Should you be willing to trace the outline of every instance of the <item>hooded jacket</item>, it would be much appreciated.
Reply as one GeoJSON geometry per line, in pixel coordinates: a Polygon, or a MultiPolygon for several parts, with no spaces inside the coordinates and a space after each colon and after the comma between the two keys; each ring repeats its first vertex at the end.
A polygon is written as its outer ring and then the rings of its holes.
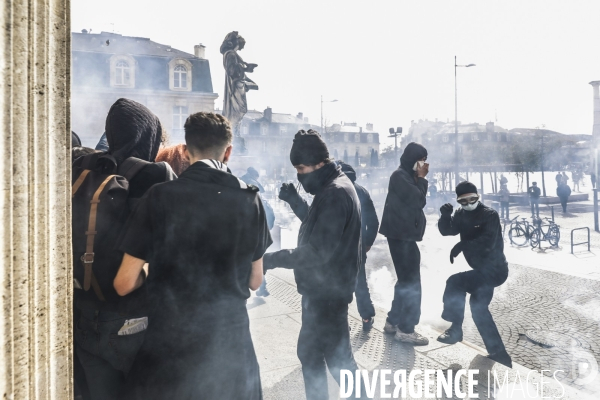
{"type": "Polygon", "coordinates": [[[278,267],[293,269],[299,294],[318,298],[341,299],[350,303],[352,299],[361,258],[361,228],[359,199],[352,183],[334,163],[327,163],[324,167],[321,189],[317,191],[312,203],[304,215],[299,232],[297,248],[265,254],[264,261],[265,270],[278,267]]]}
{"type": "Polygon", "coordinates": [[[376,238],[379,226],[379,222],[373,202],[367,189],[356,183],[356,172],[348,163],[340,163],[342,170],[354,185],[360,203],[361,215],[361,235],[363,255],[366,254],[366,249],[372,246],[376,238]]]}
{"type": "Polygon", "coordinates": [[[421,241],[425,232],[426,220],[423,210],[426,204],[426,196],[428,188],[428,181],[423,178],[416,178],[413,167],[416,162],[427,156],[427,151],[422,145],[415,143],[410,143],[402,154],[400,167],[391,175],[379,233],[390,239],[413,241],[421,241]]]}

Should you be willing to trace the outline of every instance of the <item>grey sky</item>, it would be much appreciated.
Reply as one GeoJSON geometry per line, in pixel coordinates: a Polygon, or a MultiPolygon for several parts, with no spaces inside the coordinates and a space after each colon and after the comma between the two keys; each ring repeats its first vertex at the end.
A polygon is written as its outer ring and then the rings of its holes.
{"type": "MultiPolygon", "coordinates": [[[[600,1],[511,0],[495,1],[468,0],[362,1],[271,1],[267,0],[187,1],[72,0],[72,30],[114,31],[126,35],[148,37],[155,41],[192,53],[194,44],[201,43],[207,46],[215,92],[222,94],[224,81],[219,45],[229,31],[238,30],[247,40],[246,48],[240,53],[245,60],[259,65],[251,76],[261,89],[248,95],[249,108],[261,110],[270,105],[276,112],[303,113],[319,125],[321,93],[327,99],[340,99],[337,103],[325,104],[325,116],[329,122],[372,122],[380,133],[386,133],[390,126],[409,127],[411,119],[454,119],[454,54],[460,64],[476,63],[476,67],[458,69],[458,118],[462,123],[495,121],[504,128],[545,126],[559,132],[592,134],[592,89],[588,82],[600,79],[600,1]]],[[[221,97],[216,104],[222,106],[221,97]]]]}

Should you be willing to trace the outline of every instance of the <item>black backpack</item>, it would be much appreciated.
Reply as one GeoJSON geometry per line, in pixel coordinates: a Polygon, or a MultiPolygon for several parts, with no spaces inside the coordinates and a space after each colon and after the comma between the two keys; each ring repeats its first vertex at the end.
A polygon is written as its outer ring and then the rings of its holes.
{"type": "Polygon", "coordinates": [[[82,301],[96,309],[103,308],[107,304],[119,304],[120,298],[112,285],[122,260],[122,253],[115,249],[119,236],[131,210],[135,207],[134,200],[129,198],[129,182],[142,168],[151,163],[143,160],[131,157],[119,165],[113,157],[106,153],[94,153],[74,160],[72,171],[72,235],[75,290],[76,302],[82,301]]]}

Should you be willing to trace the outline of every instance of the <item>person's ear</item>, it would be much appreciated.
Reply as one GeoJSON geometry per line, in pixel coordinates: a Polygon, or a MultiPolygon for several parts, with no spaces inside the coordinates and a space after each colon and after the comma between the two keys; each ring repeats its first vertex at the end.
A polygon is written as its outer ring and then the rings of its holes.
{"type": "Polygon", "coordinates": [[[186,162],[190,162],[190,155],[189,151],[187,147],[184,143],[183,148],[184,159],[188,161],[186,162]]]}
{"type": "Polygon", "coordinates": [[[223,162],[225,165],[229,161],[232,151],[233,146],[231,143],[225,150],[225,152],[223,158],[223,162]]]}

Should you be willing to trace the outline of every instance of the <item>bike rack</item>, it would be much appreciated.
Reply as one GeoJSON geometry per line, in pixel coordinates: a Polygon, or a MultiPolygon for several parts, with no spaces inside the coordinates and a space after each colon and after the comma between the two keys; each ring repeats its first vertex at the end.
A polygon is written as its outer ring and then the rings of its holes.
{"type": "Polygon", "coordinates": [[[573,247],[579,245],[583,245],[587,244],[588,246],[588,251],[590,251],[590,231],[589,227],[581,227],[583,228],[578,228],[571,230],[571,254],[575,254],[573,252],[573,247]],[[573,243],[573,240],[574,232],[578,230],[585,230],[583,229],[587,230],[587,242],[573,243]]]}

